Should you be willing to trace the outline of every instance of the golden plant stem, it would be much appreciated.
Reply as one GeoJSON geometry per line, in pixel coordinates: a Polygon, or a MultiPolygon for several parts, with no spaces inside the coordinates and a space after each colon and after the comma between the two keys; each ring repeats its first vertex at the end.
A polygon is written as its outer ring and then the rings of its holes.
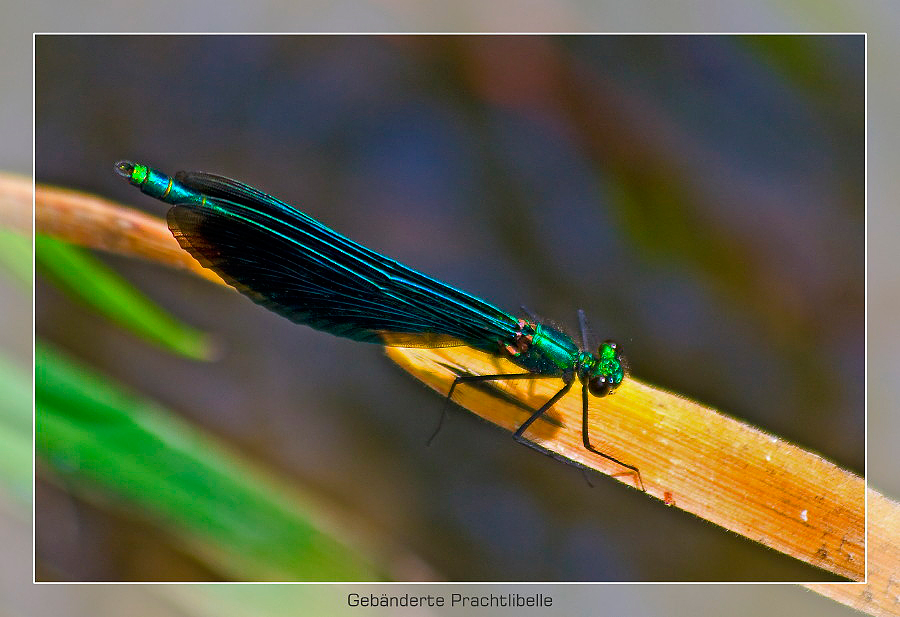
{"type": "Polygon", "coordinates": [[[12,174],[5,172],[0,172],[0,225],[25,234],[30,234],[32,230],[32,183],[31,178],[12,174]]]}
{"type": "MultiPolygon", "coordinates": [[[[810,452],[707,407],[629,377],[612,396],[590,399],[589,433],[594,447],[618,460],[638,467],[648,493],[670,504],[813,565],[854,580],[864,579],[865,481],[810,452]]],[[[586,450],[582,442],[582,392],[578,383],[548,412],[551,422],[537,421],[524,435],[546,450],[635,486],[635,478],[629,470],[586,450]]],[[[513,364],[467,347],[425,349],[388,347],[387,356],[440,393],[446,394],[457,374],[488,374],[521,372],[513,364]]],[[[536,409],[562,387],[559,379],[493,382],[526,409],[483,388],[459,385],[454,393],[454,401],[506,430],[514,430],[536,409]]]]}
{"type": "Polygon", "coordinates": [[[879,617],[900,616],[900,503],[891,500],[872,489],[868,489],[867,564],[867,576],[865,584],[806,584],[807,588],[859,610],[879,617]]]}
{"type": "MultiPolygon", "coordinates": [[[[158,218],[95,196],[75,191],[37,184],[35,188],[35,228],[37,232],[49,234],[77,245],[155,261],[174,267],[189,270],[211,281],[225,283],[213,272],[204,268],[186,252],[182,250],[169,232],[165,223],[158,218]]],[[[22,197],[25,186],[22,179],[0,174],[0,193],[22,197]]],[[[7,217],[4,206],[2,217],[21,229],[19,222],[12,216],[7,217]]],[[[30,202],[31,183],[27,187],[27,196],[30,202]]]]}
{"type": "MultiPolygon", "coordinates": [[[[612,397],[591,400],[589,429],[594,447],[639,468],[649,494],[789,555],[853,580],[864,579],[864,480],[816,455],[709,408],[629,377],[612,397]]],[[[81,245],[149,259],[189,270],[223,285],[222,279],[197,265],[182,251],[162,221],[108,201],[73,191],[37,186],[35,198],[35,229],[81,245]]],[[[808,588],[875,615],[897,614],[900,598],[900,505],[869,489],[870,520],[868,551],[869,575],[868,584],[809,584],[808,588]]],[[[429,349],[387,347],[387,356],[444,395],[458,373],[485,374],[520,371],[507,362],[465,347],[429,349]]],[[[580,441],[581,401],[578,385],[550,411],[551,421],[537,421],[525,435],[553,453],[634,485],[633,475],[609,461],[584,450],[580,441]]],[[[523,404],[534,410],[560,387],[559,380],[493,382],[520,403],[509,402],[488,389],[460,386],[453,399],[480,416],[511,431],[527,417],[523,404]]],[[[0,178],[0,223],[27,230],[31,185],[29,179],[2,174],[0,178]]]]}

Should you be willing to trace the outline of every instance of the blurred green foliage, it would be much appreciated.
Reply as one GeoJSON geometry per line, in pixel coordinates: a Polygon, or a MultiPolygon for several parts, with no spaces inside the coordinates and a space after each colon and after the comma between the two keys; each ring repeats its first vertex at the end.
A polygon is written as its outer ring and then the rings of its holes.
{"type": "Polygon", "coordinates": [[[205,334],[174,318],[110,268],[85,251],[55,238],[42,234],[35,234],[35,260],[42,273],[49,277],[62,289],[121,327],[150,342],[173,352],[195,359],[208,359],[210,355],[210,344],[205,334]]]}
{"type": "Polygon", "coordinates": [[[0,355],[0,392],[3,392],[4,403],[0,412],[0,487],[0,492],[12,496],[15,502],[24,506],[31,503],[32,487],[32,468],[22,463],[31,459],[32,445],[31,398],[30,377],[4,355],[0,355]]]}
{"type": "MultiPolygon", "coordinates": [[[[312,507],[268,472],[253,466],[208,435],[148,399],[134,395],[75,360],[38,341],[35,354],[35,445],[40,476],[59,484],[75,496],[106,505],[155,524],[187,546],[189,552],[226,577],[248,580],[373,580],[381,577],[369,559],[319,527],[322,517],[311,514],[312,507]]],[[[91,254],[45,235],[35,237],[36,260],[41,272],[80,301],[142,338],[180,355],[201,359],[209,356],[205,335],[177,321],[91,254]]],[[[0,466],[7,491],[24,504],[31,500],[31,469],[20,464],[31,455],[30,380],[0,356],[0,387],[9,401],[0,420],[0,466]]],[[[31,247],[26,237],[5,231],[0,246],[0,262],[24,283],[30,283],[31,247]]]]}
{"type": "Polygon", "coordinates": [[[19,233],[5,229],[0,228],[0,264],[22,284],[30,288],[32,281],[32,252],[31,243],[27,237],[19,233]]]}
{"type": "Polygon", "coordinates": [[[230,575],[243,580],[371,580],[379,577],[371,565],[359,554],[319,528],[295,494],[206,435],[155,404],[131,394],[40,342],[36,349],[35,403],[36,411],[36,448],[38,456],[69,489],[81,495],[109,494],[124,498],[137,516],[159,521],[230,575]]]}

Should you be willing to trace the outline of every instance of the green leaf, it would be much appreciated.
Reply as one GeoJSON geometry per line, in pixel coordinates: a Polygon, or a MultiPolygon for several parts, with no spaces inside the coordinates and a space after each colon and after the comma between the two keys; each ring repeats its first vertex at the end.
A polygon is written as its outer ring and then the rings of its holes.
{"type": "Polygon", "coordinates": [[[229,451],[224,445],[151,402],[139,398],[40,343],[36,349],[36,454],[65,480],[64,484],[80,494],[114,496],[188,540],[197,555],[230,576],[245,580],[372,580],[378,577],[366,558],[317,526],[312,507],[299,498],[298,493],[229,451]]]}
{"type": "Polygon", "coordinates": [[[23,506],[31,503],[32,475],[32,417],[31,376],[17,366],[5,356],[0,355],[0,392],[3,392],[3,405],[0,405],[0,485],[2,494],[12,495],[17,502],[23,506]]]}
{"type": "Polygon", "coordinates": [[[194,359],[208,359],[211,354],[211,347],[205,334],[179,321],[159,307],[132,285],[87,252],[54,238],[38,233],[35,237],[35,258],[42,271],[70,294],[119,325],[146,340],[169,350],[194,359]]]}
{"type": "Polygon", "coordinates": [[[32,284],[32,248],[30,238],[10,230],[0,228],[0,263],[26,288],[30,289],[32,284]]]}

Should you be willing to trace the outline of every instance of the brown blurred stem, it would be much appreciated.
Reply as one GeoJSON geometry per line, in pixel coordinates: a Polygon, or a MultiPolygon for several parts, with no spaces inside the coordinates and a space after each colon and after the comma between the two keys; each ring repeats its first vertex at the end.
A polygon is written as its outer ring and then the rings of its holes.
{"type": "MultiPolygon", "coordinates": [[[[595,447],[640,469],[648,494],[770,547],[851,580],[864,579],[865,487],[863,479],[808,451],[702,405],[629,377],[614,395],[591,401],[590,433],[595,447]]],[[[35,193],[35,229],[80,245],[143,258],[186,269],[224,285],[218,277],[200,267],[178,247],[163,221],[99,198],[63,189],[38,186],[35,193]]],[[[807,587],[875,615],[896,614],[900,566],[900,505],[869,489],[870,521],[867,585],[815,584],[807,587]]],[[[386,352],[395,362],[441,393],[446,393],[454,377],[459,373],[486,374],[515,371],[496,358],[465,347],[429,349],[388,347],[386,352]]],[[[552,409],[550,421],[537,421],[526,436],[553,453],[633,485],[633,477],[609,461],[584,450],[580,441],[581,403],[579,388],[575,388],[552,409]]],[[[523,404],[531,409],[559,388],[555,380],[495,382],[507,397],[485,388],[459,387],[453,399],[483,418],[511,431],[527,417],[523,404]]],[[[28,179],[0,174],[0,223],[26,230],[30,188],[28,179]]]]}
{"type": "MultiPolygon", "coordinates": [[[[36,184],[35,189],[35,232],[51,235],[77,245],[155,261],[170,266],[189,270],[211,281],[225,284],[215,273],[204,268],[178,245],[163,220],[99,197],[75,191],[36,184]]],[[[26,195],[30,193],[30,186],[24,185],[22,180],[11,176],[0,176],[0,194],[26,195]]],[[[10,212],[8,218],[4,202],[0,202],[0,220],[9,220],[12,224],[21,227],[21,222],[10,212]]]]}

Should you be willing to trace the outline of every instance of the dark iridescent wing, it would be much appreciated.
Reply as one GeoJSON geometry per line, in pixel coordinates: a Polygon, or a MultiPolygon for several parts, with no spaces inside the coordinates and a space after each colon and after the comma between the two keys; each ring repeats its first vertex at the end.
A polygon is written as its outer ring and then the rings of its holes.
{"type": "Polygon", "coordinates": [[[518,320],[488,303],[413,270],[356,243],[282,201],[234,180],[204,173],[182,172],[175,179],[206,196],[205,204],[178,204],[169,210],[167,224],[182,247],[253,301],[298,323],[356,340],[398,346],[437,347],[462,343],[495,353],[499,341],[508,340],[516,332],[518,320]]]}

